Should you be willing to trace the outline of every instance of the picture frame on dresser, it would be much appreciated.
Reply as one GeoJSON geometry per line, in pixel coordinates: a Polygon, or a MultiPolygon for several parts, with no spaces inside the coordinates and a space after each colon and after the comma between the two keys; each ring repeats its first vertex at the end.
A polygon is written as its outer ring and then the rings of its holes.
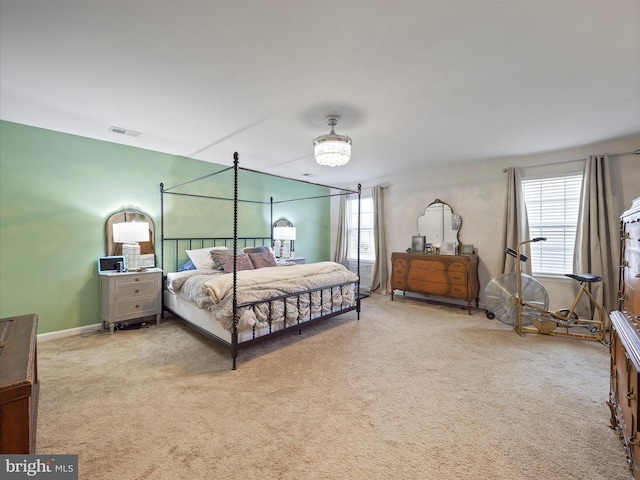
{"type": "Polygon", "coordinates": [[[473,255],[474,253],[474,246],[471,244],[461,244],[460,247],[460,255],[473,255]]]}
{"type": "Polygon", "coordinates": [[[426,238],[427,237],[418,235],[419,236],[412,236],[411,251],[413,253],[424,253],[425,249],[425,246],[426,238]]]}

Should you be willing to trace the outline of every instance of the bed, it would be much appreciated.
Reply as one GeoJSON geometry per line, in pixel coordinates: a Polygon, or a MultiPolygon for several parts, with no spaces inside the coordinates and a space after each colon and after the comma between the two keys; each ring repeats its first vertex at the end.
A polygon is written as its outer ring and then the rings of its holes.
{"type": "MultiPolygon", "coordinates": [[[[233,166],[168,188],[160,184],[161,210],[160,227],[160,263],[165,276],[165,286],[163,294],[163,311],[167,311],[229,349],[231,356],[232,369],[236,369],[239,350],[280,335],[294,332],[301,333],[304,327],[354,310],[359,321],[362,298],[366,296],[360,292],[359,259],[355,273],[338,263],[327,261],[308,264],[298,264],[276,261],[271,250],[274,201],[272,196],[268,201],[240,199],[239,172],[246,171],[258,175],[274,176],[239,167],[238,154],[235,152],[233,166]],[[228,202],[232,204],[232,236],[198,235],[166,235],[165,230],[173,210],[166,207],[167,200],[174,196],[193,202],[228,202]],[[238,209],[244,202],[269,210],[271,218],[268,225],[255,225],[251,227],[268,231],[268,235],[238,236],[239,221],[238,209]],[[214,175],[221,175],[233,173],[233,192],[230,196],[206,194],[203,189],[191,188],[199,182],[214,175]],[[189,259],[185,263],[185,251],[189,259]]],[[[353,190],[316,184],[310,184],[329,189],[326,196],[347,195],[360,195],[360,188],[353,190]]],[[[281,202],[301,201],[319,198],[313,197],[288,199],[281,202]]],[[[209,226],[201,223],[197,228],[220,230],[219,226],[209,226]]],[[[185,227],[184,222],[179,230],[195,231],[193,226],[185,227]]]]}

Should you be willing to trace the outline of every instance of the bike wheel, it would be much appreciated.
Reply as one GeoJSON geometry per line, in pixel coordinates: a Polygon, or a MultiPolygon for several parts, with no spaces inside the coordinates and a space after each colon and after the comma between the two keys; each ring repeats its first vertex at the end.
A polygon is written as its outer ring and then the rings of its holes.
{"type": "MultiPolygon", "coordinates": [[[[492,279],[485,288],[485,297],[487,312],[491,312],[500,322],[516,327],[518,323],[518,294],[517,273],[511,272],[492,279]]],[[[543,309],[548,309],[548,294],[542,285],[534,278],[525,274],[521,274],[522,290],[522,298],[525,302],[543,309]]],[[[530,325],[541,315],[535,308],[524,306],[522,314],[522,326],[530,325]]]]}

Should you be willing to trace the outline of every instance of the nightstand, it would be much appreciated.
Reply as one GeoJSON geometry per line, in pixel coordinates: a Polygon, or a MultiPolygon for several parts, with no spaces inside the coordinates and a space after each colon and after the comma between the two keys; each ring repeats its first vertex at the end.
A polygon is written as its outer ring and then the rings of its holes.
{"type": "Polygon", "coordinates": [[[162,311],[162,270],[158,268],[151,268],[144,271],[136,272],[100,272],[100,317],[103,323],[109,325],[110,334],[113,334],[116,323],[132,319],[155,315],[158,325],[162,311]]]}
{"type": "Polygon", "coordinates": [[[306,262],[306,258],[304,257],[291,257],[286,259],[286,261],[290,263],[301,264],[305,264],[306,262]]]}
{"type": "Polygon", "coordinates": [[[306,258],[302,257],[292,257],[288,258],[281,258],[277,259],[277,265],[283,266],[297,264],[305,264],[306,262],[306,258]]]}

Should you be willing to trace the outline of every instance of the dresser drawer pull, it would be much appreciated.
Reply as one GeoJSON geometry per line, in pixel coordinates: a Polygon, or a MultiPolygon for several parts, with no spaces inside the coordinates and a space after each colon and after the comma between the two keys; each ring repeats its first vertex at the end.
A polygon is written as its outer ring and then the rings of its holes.
{"type": "Polygon", "coordinates": [[[135,305],[136,310],[138,307],[139,309],[139,305],[135,305]]]}
{"type": "Polygon", "coordinates": [[[135,292],[136,294],[139,293],[139,289],[136,289],[135,292]]]}
{"type": "Polygon", "coordinates": [[[137,282],[139,281],[139,278],[136,277],[134,281],[137,282]]]}
{"type": "Polygon", "coordinates": [[[630,392],[628,392],[625,396],[628,400],[632,400],[636,399],[636,394],[632,391],[630,392]]]}

